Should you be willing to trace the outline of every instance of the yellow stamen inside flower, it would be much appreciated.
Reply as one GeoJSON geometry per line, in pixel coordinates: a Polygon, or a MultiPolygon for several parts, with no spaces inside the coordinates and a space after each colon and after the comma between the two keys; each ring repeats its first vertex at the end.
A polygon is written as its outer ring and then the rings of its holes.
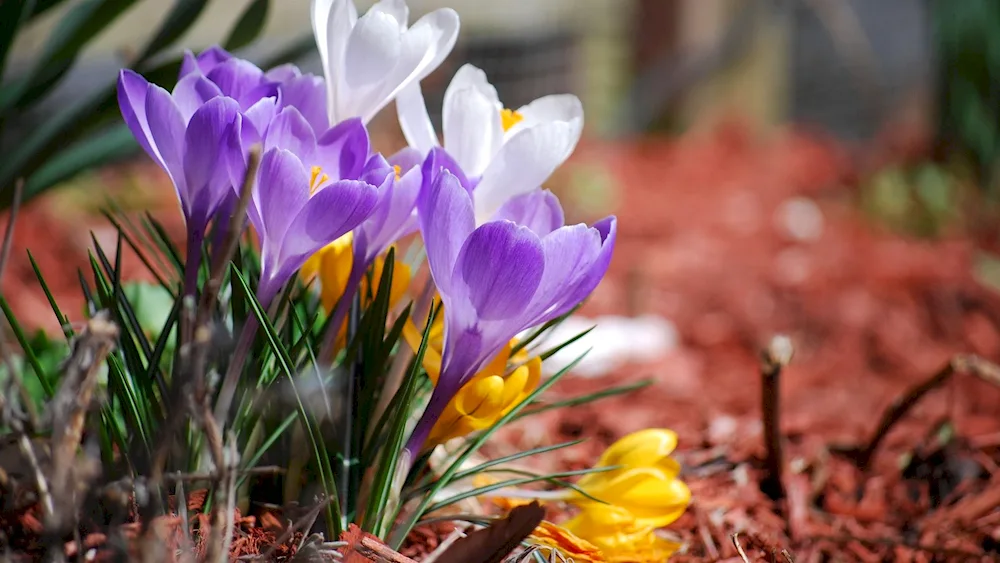
{"type": "Polygon", "coordinates": [[[507,108],[501,109],[501,120],[503,129],[505,132],[524,119],[523,115],[516,111],[507,108]]]}
{"type": "Polygon", "coordinates": [[[400,180],[401,176],[401,167],[398,165],[393,165],[393,168],[395,172],[395,180],[400,180]]]}
{"type": "Polygon", "coordinates": [[[309,186],[311,195],[315,194],[319,187],[329,181],[328,175],[324,174],[320,166],[313,166],[311,169],[311,176],[309,186]]]}

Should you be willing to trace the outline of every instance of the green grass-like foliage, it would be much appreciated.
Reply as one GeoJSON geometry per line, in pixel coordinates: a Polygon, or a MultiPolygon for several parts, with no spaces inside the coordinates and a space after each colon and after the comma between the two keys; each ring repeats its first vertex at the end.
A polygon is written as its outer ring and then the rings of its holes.
{"type": "MultiPolygon", "coordinates": [[[[200,486],[209,488],[205,511],[233,507],[249,510],[261,505],[304,505],[311,520],[292,524],[320,531],[332,541],[352,522],[397,548],[414,527],[454,503],[503,488],[539,484],[571,490],[578,472],[539,474],[511,466],[535,455],[547,455],[578,442],[550,445],[496,459],[473,457],[502,426],[554,408],[564,408],[636,390],[648,382],[552,401],[544,395],[573,365],[544,380],[528,398],[486,430],[466,437],[444,464],[403,458],[403,447],[430,394],[431,385],[422,365],[432,322],[440,307],[429,310],[421,347],[413,354],[401,338],[404,324],[410,321],[412,302],[390,307],[390,295],[397,252],[389,250],[377,285],[368,273],[375,294],[355,299],[348,316],[348,339],[330,369],[319,368],[316,359],[331,321],[315,291],[296,280],[290,283],[267,311],[256,299],[254,285],[260,274],[259,255],[249,237],[244,237],[220,272],[201,271],[199,301],[179,297],[185,264],[176,244],[152,215],[136,219],[114,208],[105,214],[118,233],[114,249],[103,248],[95,237],[87,270],[77,273],[88,319],[104,314],[120,331],[100,370],[95,413],[87,419],[85,432],[97,447],[78,455],[96,457],[102,472],[89,485],[97,492],[116,482],[145,483],[147,494],[141,503],[134,488],[130,498],[139,504],[138,517],[148,519],[169,512],[194,485],[181,476],[204,475],[200,486]],[[260,327],[240,371],[231,405],[218,403],[220,384],[232,361],[233,344],[243,327],[255,323],[260,327]],[[139,283],[123,281],[121,263],[126,253],[134,253],[156,281],[139,283]],[[453,489],[482,473],[501,475],[500,481],[483,488],[453,489]],[[406,361],[403,382],[398,388],[387,387],[388,375],[397,361],[406,361]],[[219,452],[229,452],[220,466],[219,452]]],[[[80,311],[65,311],[33,260],[39,285],[63,331],[62,338],[28,334],[1,295],[0,306],[23,353],[13,365],[34,410],[44,413],[67,384],[63,360],[81,336],[80,311]]],[[[580,338],[584,333],[546,350],[535,342],[562,319],[534,331],[518,346],[544,359],[580,338]]],[[[43,437],[43,425],[20,432],[43,437]]],[[[422,257],[411,248],[405,255],[422,257]]],[[[11,426],[2,431],[17,434],[11,426]]]]}

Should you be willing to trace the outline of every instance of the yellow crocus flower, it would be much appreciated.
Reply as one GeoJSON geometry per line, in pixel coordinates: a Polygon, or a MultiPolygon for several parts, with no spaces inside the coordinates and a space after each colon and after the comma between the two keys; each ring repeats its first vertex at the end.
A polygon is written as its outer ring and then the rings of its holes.
{"type": "Polygon", "coordinates": [[[608,562],[631,563],[662,563],[680,548],[679,544],[660,537],[655,532],[655,527],[651,527],[648,520],[637,519],[627,510],[618,506],[602,504],[591,504],[562,526],[574,536],[584,539],[598,548],[608,562]]]}
{"type": "MultiPolygon", "coordinates": [[[[512,350],[518,339],[512,339],[491,361],[462,387],[449,403],[431,431],[426,447],[431,448],[455,438],[461,437],[487,428],[527,398],[539,384],[541,373],[541,361],[539,357],[529,358],[523,349],[512,355],[512,350]],[[513,370],[508,370],[509,365],[514,366],[513,370]]],[[[437,385],[441,367],[441,352],[443,345],[443,314],[439,314],[432,325],[422,364],[432,382],[437,385]]],[[[411,322],[404,326],[403,336],[414,351],[418,349],[423,335],[411,322]]]]}
{"type": "Polygon", "coordinates": [[[682,515],[690,501],[691,495],[687,486],[679,480],[680,464],[669,456],[677,446],[677,436],[673,431],[666,429],[645,429],[623,437],[605,451],[595,467],[618,467],[607,471],[587,474],[577,482],[577,486],[591,496],[608,504],[600,504],[575,491],[569,500],[585,511],[591,510],[596,506],[612,505],[626,510],[636,521],[638,527],[653,529],[663,527],[673,522],[682,515]]]}
{"type": "MultiPolygon", "coordinates": [[[[303,266],[300,271],[300,278],[308,284],[318,280],[322,305],[328,313],[332,312],[346,288],[351,271],[353,258],[353,233],[348,233],[326,246],[312,256],[303,266]]],[[[392,282],[389,299],[390,308],[396,306],[406,294],[412,276],[409,266],[401,261],[395,261],[393,268],[392,282]]],[[[371,295],[377,294],[385,262],[384,254],[374,260],[371,273],[373,282],[371,295]]],[[[369,293],[367,275],[361,279],[358,290],[365,305],[370,304],[368,298],[369,293]]],[[[343,346],[346,328],[346,319],[338,337],[338,346],[343,346]]]]}

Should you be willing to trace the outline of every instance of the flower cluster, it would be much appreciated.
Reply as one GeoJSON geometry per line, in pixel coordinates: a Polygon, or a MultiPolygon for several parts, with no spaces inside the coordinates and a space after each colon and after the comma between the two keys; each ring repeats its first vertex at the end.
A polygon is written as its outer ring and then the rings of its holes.
{"type": "MultiPolygon", "coordinates": [[[[312,22],[325,76],[308,75],[288,64],[265,71],[215,46],[197,55],[186,53],[177,85],[170,92],[125,69],[118,78],[118,98],[122,114],[138,143],[172,180],[188,229],[185,296],[198,294],[198,272],[212,232],[223,233],[234,220],[251,225],[259,241],[261,269],[255,292],[265,309],[291,279],[315,282],[331,322],[318,361],[329,365],[345,340],[346,314],[360,291],[362,301],[377,292],[387,250],[417,235],[426,251],[427,286],[409,295],[422,295],[440,311],[429,333],[423,365],[434,388],[405,445],[403,457],[411,462],[442,443],[486,429],[524,401],[539,385],[542,361],[518,345],[518,335],[568,313],[594,290],[609,266],[616,238],[617,220],[612,215],[591,225],[566,223],[558,197],[541,187],[574,150],[583,131],[583,106],[574,95],[549,95],[514,110],[504,106],[483,71],[469,64],[459,68],[443,96],[441,140],[429,119],[419,83],[447,58],[459,33],[459,18],[451,9],[439,9],[410,24],[405,0],[381,0],[360,18],[352,0],[313,0],[312,22]],[[366,124],[393,100],[408,147],[388,157],[373,150],[366,124]],[[249,190],[245,217],[235,217],[236,203],[249,190]]],[[[677,518],[690,495],[677,478],[678,467],[668,456],[677,441],[670,431],[653,430],[626,438],[606,453],[599,465],[619,468],[585,477],[578,486],[588,494],[566,497],[581,510],[558,534],[575,534],[606,550],[647,549],[666,554],[670,547],[651,532],[677,518]],[[611,505],[591,500],[606,497],[611,505]]],[[[393,270],[390,306],[403,301],[417,272],[401,262],[393,270]]],[[[414,322],[404,325],[402,336],[414,351],[420,347],[424,331],[414,322]]],[[[235,355],[237,367],[253,339],[254,326],[246,326],[235,355]]],[[[231,364],[221,396],[240,372],[231,364]]]]}

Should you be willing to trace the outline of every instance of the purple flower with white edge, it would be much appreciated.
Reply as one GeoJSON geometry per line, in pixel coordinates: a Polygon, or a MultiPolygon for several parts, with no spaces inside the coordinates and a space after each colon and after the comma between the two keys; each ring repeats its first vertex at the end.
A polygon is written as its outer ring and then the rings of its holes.
{"type": "Polygon", "coordinates": [[[216,85],[202,76],[192,75],[180,79],[171,94],[128,69],[121,71],[117,85],[118,102],[125,122],[140,145],[150,157],[166,171],[174,186],[185,218],[188,234],[188,256],[186,265],[185,294],[194,294],[202,244],[208,224],[242,181],[247,166],[243,141],[244,129],[253,129],[244,121],[239,105],[234,99],[223,96],[216,85]]]}
{"type": "Polygon", "coordinates": [[[271,122],[264,136],[261,162],[248,215],[260,239],[262,268],[258,292],[258,300],[266,307],[280,288],[316,251],[355,228],[370,215],[378,199],[378,188],[386,179],[373,177],[368,161],[370,146],[367,132],[359,120],[348,120],[322,134],[318,139],[305,119],[294,107],[285,107],[271,122]]]}
{"type": "MultiPolygon", "coordinates": [[[[543,96],[514,111],[504,108],[495,89],[482,70],[467,63],[459,69],[446,89],[443,101],[443,146],[475,184],[474,200],[477,224],[485,222],[510,198],[538,188],[569,158],[581,137],[584,120],[582,104],[576,96],[569,94],[543,96]]],[[[425,153],[439,146],[438,137],[430,120],[419,84],[414,83],[398,94],[396,104],[400,126],[409,145],[425,153]]]]}
{"type": "Polygon", "coordinates": [[[426,247],[430,271],[443,301],[445,334],[440,377],[428,404],[407,445],[410,459],[415,459],[435,422],[454,395],[476,373],[512,338],[523,330],[544,323],[569,311],[591,293],[608,269],[616,236],[616,218],[611,216],[589,227],[584,224],[564,226],[562,210],[556,197],[547,191],[534,190],[510,200],[487,222],[477,227],[472,197],[455,176],[445,169],[430,177],[426,176],[417,204],[420,227],[426,247]]]}

